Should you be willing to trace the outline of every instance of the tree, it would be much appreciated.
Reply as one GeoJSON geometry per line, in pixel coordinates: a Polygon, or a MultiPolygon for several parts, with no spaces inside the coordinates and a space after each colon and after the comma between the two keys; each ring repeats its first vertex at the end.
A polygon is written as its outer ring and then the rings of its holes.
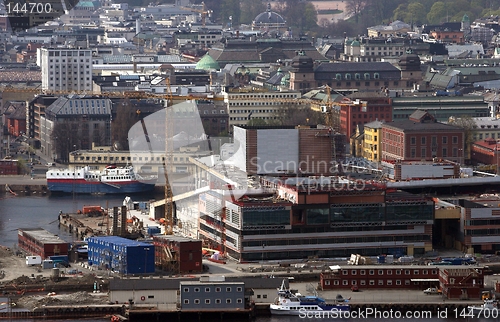
{"type": "Polygon", "coordinates": [[[116,117],[112,123],[112,137],[113,145],[118,146],[122,150],[129,150],[128,137],[128,133],[130,129],[138,120],[138,116],[135,108],[129,99],[124,99],[116,104],[116,117]]]}
{"type": "Polygon", "coordinates": [[[58,157],[62,163],[69,163],[69,153],[74,150],[79,148],[81,145],[81,134],[80,136],[81,128],[81,122],[75,121],[59,121],[55,123],[53,129],[50,136],[53,143],[53,151],[58,157]]]}
{"type": "Polygon", "coordinates": [[[312,110],[309,106],[302,106],[290,103],[285,103],[279,108],[275,114],[276,119],[274,119],[269,125],[289,126],[306,125],[310,125],[325,124],[325,118],[323,113],[316,111],[312,110]]]}
{"type": "Polygon", "coordinates": [[[463,155],[465,159],[470,160],[470,156],[471,146],[473,142],[473,131],[477,126],[475,120],[471,117],[466,115],[462,115],[464,116],[450,118],[449,124],[454,125],[463,129],[464,131],[464,151],[463,155]]]}
{"type": "Polygon", "coordinates": [[[246,125],[249,126],[263,126],[267,125],[266,121],[260,118],[259,118],[255,117],[257,118],[252,118],[248,121],[246,125]]]}
{"type": "Polygon", "coordinates": [[[447,15],[447,7],[445,3],[441,1],[438,1],[433,4],[430,11],[427,15],[427,19],[430,24],[438,24],[442,22],[445,19],[447,15]]]}
{"type": "Polygon", "coordinates": [[[248,0],[241,2],[241,21],[239,22],[246,24],[251,24],[257,15],[261,13],[266,11],[266,7],[262,1],[260,0],[248,0]]]}
{"type": "Polygon", "coordinates": [[[233,25],[237,26],[240,24],[241,18],[241,11],[240,4],[239,0],[219,0],[220,4],[220,19],[223,25],[230,22],[231,21],[233,25]]]}
{"type": "Polygon", "coordinates": [[[355,18],[355,21],[357,25],[359,22],[359,17],[365,8],[367,4],[367,0],[347,0],[346,3],[346,11],[348,15],[355,18]]]}

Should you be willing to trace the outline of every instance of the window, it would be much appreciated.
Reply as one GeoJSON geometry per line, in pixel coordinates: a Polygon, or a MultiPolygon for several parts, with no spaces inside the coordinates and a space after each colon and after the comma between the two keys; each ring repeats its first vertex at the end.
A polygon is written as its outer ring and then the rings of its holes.
{"type": "Polygon", "coordinates": [[[370,80],[370,74],[369,73],[365,73],[364,75],[364,79],[366,80],[370,80]]]}
{"type": "Polygon", "coordinates": [[[405,270],[405,275],[410,275],[410,270],[405,270]]]}
{"type": "Polygon", "coordinates": [[[330,280],[325,280],[325,285],[330,285],[330,280]]]}
{"type": "Polygon", "coordinates": [[[237,303],[242,303],[242,299],[240,298],[238,298],[237,301],[237,303]]]}
{"type": "Polygon", "coordinates": [[[196,288],[195,287],[194,292],[200,292],[200,288],[196,288]]]}
{"type": "Polygon", "coordinates": [[[369,270],[369,275],[374,275],[374,270],[369,270]]]}
{"type": "Polygon", "coordinates": [[[396,270],[396,275],[401,275],[401,270],[396,270]]]}
{"type": "Polygon", "coordinates": [[[373,285],[371,286],[375,285],[375,281],[374,280],[370,280],[369,283],[369,285],[373,285]]]}
{"type": "Polygon", "coordinates": [[[384,275],[383,272],[384,274],[383,270],[378,270],[378,275],[384,275]]]}
{"type": "Polygon", "coordinates": [[[442,138],[442,142],[443,144],[447,144],[447,139],[448,137],[447,136],[443,136],[442,138]]]}
{"type": "Polygon", "coordinates": [[[392,270],[387,270],[387,275],[392,275],[392,270]]]}
{"type": "Polygon", "coordinates": [[[210,304],[210,299],[205,299],[205,304],[210,304]]]}
{"type": "Polygon", "coordinates": [[[184,288],[184,292],[187,293],[189,292],[189,288],[184,288]]]}
{"type": "Polygon", "coordinates": [[[339,285],[339,280],[334,280],[334,285],[339,285]]]}
{"type": "Polygon", "coordinates": [[[189,300],[188,299],[184,299],[184,304],[189,304],[189,300]]]}
{"type": "MultiPolygon", "coordinates": [[[[221,303],[221,299],[216,299],[215,302],[216,304],[220,304],[221,303]]],[[[258,295],[258,298],[260,298],[260,295],[258,295]]]]}
{"type": "Polygon", "coordinates": [[[231,303],[231,299],[226,299],[226,303],[229,304],[231,303]]]}
{"type": "Polygon", "coordinates": [[[416,145],[416,137],[412,136],[410,139],[411,146],[412,145],[416,145]]]}
{"type": "Polygon", "coordinates": [[[387,286],[392,285],[392,280],[387,280],[387,285],[389,285],[387,286]]]}
{"type": "Polygon", "coordinates": [[[361,78],[360,74],[358,73],[355,74],[355,79],[358,80],[361,78]]]}
{"type": "Polygon", "coordinates": [[[342,271],[343,275],[348,275],[348,270],[344,270],[342,271]]]}
{"type": "Polygon", "coordinates": [[[345,79],[347,80],[351,80],[351,74],[345,74],[345,79]]]}
{"type": "Polygon", "coordinates": [[[194,302],[194,304],[200,304],[200,300],[199,299],[195,299],[194,302]]]}
{"type": "Polygon", "coordinates": [[[401,285],[401,280],[396,280],[396,285],[401,285]]]}
{"type": "Polygon", "coordinates": [[[360,285],[364,286],[365,284],[366,286],[366,281],[365,280],[361,280],[360,283],[360,285]]]}
{"type": "Polygon", "coordinates": [[[226,290],[226,292],[231,292],[231,287],[227,287],[226,290]]]}
{"type": "Polygon", "coordinates": [[[342,283],[344,285],[348,285],[348,280],[343,280],[342,283]]]}
{"type": "Polygon", "coordinates": [[[379,73],[374,73],[374,79],[380,79],[379,73]]]}
{"type": "Polygon", "coordinates": [[[237,292],[242,292],[242,287],[237,287],[237,292]]]}
{"type": "Polygon", "coordinates": [[[421,137],[421,144],[424,145],[426,144],[426,137],[421,137]]]}
{"type": "Polygon", "coordinates": [[[360,275],[365,275],[365,270],[360,270],[360,275]]]}
{"type": "Polygon", "coordinates": [[[380,279],[379,278],[378,283],[379,286],[384,285],[384,280],[380,279]]]}
{"type": "Polygon", "coordinates": [[[337,80],[341,80],[342,78],[341,74],[337,73],[335,79],[337,80]]]}
{"type": "Polygon", "coordinates": [[[210,288],[208,287],[206,287],[205,290],[205,292],[210,292],[210,288]]]}
{"type": "Polygon", "coordinates": [[[458,144],[458,137],[457,136],[453,136],[452,139],[452,144],[458,144]]]}
{"type": "Polygon", "coordinates": [[[351,275],[357,275],[357,270],[351,270],[351,275]]]}

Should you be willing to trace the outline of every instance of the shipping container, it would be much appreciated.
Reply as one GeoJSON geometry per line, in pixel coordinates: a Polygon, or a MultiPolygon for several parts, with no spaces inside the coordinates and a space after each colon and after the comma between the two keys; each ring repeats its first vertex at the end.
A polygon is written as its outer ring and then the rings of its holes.
{"type": "Polygon", "coordinates": [[[42,263],[42,259],[40,255],[39,257],[38,255],[36,256],[26,256],[26,265],[31,266],[36,265],[40,265],[42,263]]]}

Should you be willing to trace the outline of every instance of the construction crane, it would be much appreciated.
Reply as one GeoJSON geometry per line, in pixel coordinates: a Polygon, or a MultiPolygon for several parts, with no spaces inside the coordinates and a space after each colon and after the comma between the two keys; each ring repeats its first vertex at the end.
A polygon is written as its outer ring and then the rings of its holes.
{"type": "Polygon", "coordinates": [[[198,9],[189,7],[181,7],[181,9],[183,9],[199,13],[201,14],[201,18],[202,26],[204,29],[206,25],[206,18],[208,14],[209,18],[212,13],[212,10],[206,10],[205,3],[203,2],[201,3],[202,9],[198,9]]]}
{"type": "Polygon", "coordinates": [[[168,177],[169,173],[173,173],[173,166],[172,168],[173,160],[173,148],[174,150],[173,141],[174,131],[173,126],[174,126],[173,122],[172,115],[169,116],[169,108],[173,102],[172,95],[169,78],[166,78],[165,112],[166,118],[165,126],[166,126],[165,148],[166,154],[164,167],[165,181],[165,234],[169,235],[173,234],[174,216],[173,193],[171,185],[168,177]]]}

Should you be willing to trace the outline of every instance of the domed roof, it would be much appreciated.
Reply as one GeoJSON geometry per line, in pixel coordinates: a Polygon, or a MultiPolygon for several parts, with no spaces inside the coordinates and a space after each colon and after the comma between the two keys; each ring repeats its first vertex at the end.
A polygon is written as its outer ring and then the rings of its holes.
{"type": "Polygon", "coordinates": [[[207,54],[202,57],[197,63],[195,69],[210,70],[219,70],[220,68],[219,64],[207,53],[207,54]]]}
{"type": "Polygon", "coordinates": [[[463,22],[469,22],[470,20],[470,19],[467,14],[464,14],[462,21],[463,22]]]}
{"type": "Polygon", "coordinates": [[[356,47],[360,47],[360,42],[358,40],[354,40],[353,42],[352,40],[351,46],[356,47]]]}
{"type": "Polygon", "coordinates": [[[285,20],[282,16],[275,12],[271,11],[271,8],[269,3],[266,12],[261,13],[255,17],[254,22],[254,24],[285,24],[285,20]]]}

